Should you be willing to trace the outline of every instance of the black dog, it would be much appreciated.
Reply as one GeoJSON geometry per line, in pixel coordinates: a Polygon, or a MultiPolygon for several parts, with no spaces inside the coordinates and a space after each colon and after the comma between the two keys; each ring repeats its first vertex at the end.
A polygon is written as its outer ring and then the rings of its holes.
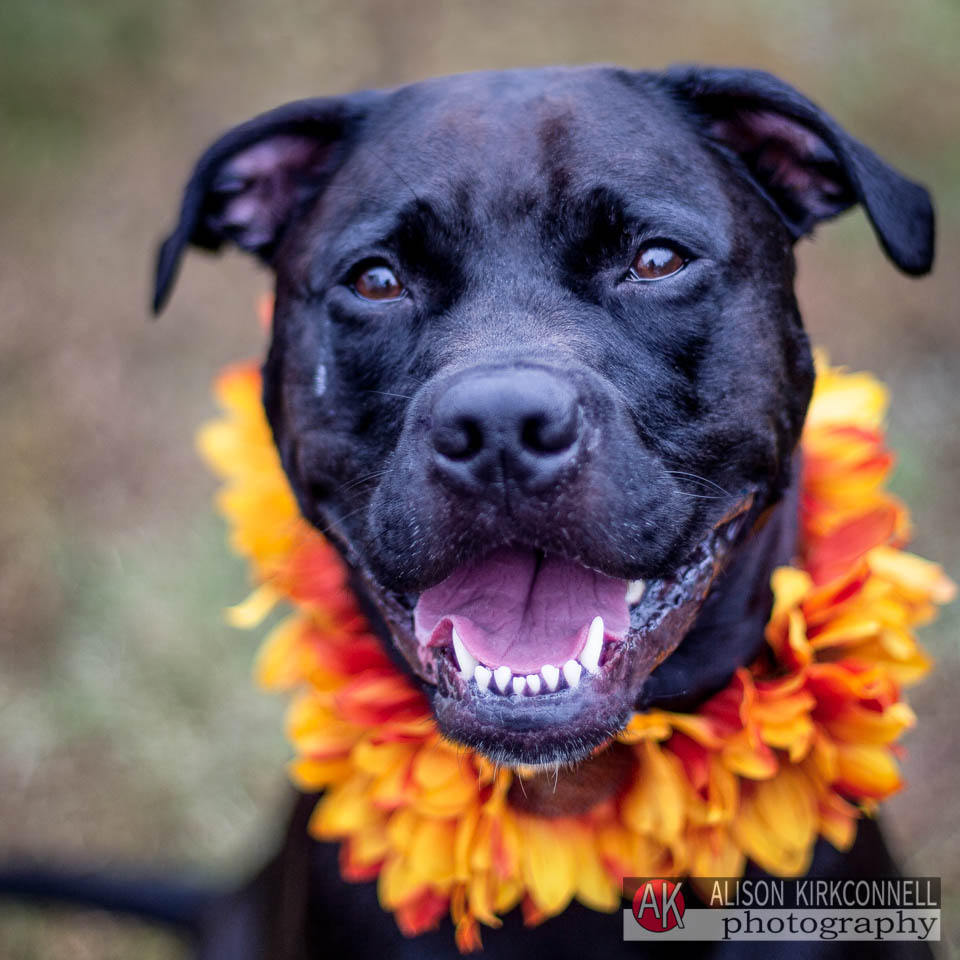
{"type": "MultiPolygon", "coordinates": [[[[932,262],[933,214],[926,190],[904,179],[798,92],[768,74],[742,70],[677,68],[661,74],[589,67],[479,74],[282,107],[228,132],[202,157],[186,190],[179,223],[160,251],[154,308],[163,307],[186,245],[216,250],[229,241],[263,258],[277,274],[273,339],[264,370],[264,400],[278,449],[304,515],[334,539],[387,646],[425,686],[443,732],[499,761],[556,767],[586,758],[641,706],[691,707],[715,691],[758,652],[770,606],[769,573],[795,550],[795,452],[814,380],[812,358],[795,299],[793,243],[819,223],[861,202],[889,259],[907,273],[925,274],[932,262]]],[[[314,957],[340,949],[414,956],[454,952],[449,930],[407,943],[376,908],[371,891],[340,884],[327,852],[308,841],[300,824],[269,878],[288,878],[264,915],[265,957],[314,957]]],[[[490,955],[518,955],[532,943],[559,956],[623,949],[616,921],[575,908],[535,933],[492,936],[490,955]]],[[[549,814],[581,811],[619,788],[623,770],[603,759],[589,761],[515,801],[549,814]]],[[[877,832],[868,826],[847,858],[820,848],[813,868],[819,875],[892,871],[877,832]]]]}

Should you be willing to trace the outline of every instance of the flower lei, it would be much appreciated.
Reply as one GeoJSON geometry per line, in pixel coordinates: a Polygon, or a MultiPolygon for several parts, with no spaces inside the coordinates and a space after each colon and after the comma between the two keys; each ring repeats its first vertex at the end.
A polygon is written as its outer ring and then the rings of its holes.
{"type": "Polygon", "coordinates": [[[256,589],[228,615],[237,627],[257,626],[279,600],[294,610],[270,632],[256,663],[256,678],[266,689],[295,692],[287,714],[287,734],[296,752],[290,777],[304,791],[323,791],[308,827],[315,838],[341,841],[341,872],[348,881],[377,880],[380,901],[408,936],[435,927],[449,911],[462,952],[480,948],[479,925],[500,926],[499,916],[520,905],[530,925],[560,913],[573,898],[595,910],[614,911],[620,903],[622,876],[739,876],[748,858],[773,875],[804,873],[819,835],[841,850],[853,843],[857,819],[901,787],[896,740],[916,720],[899,689],[920,679],[931,666],[911,632],[953,596],[954,586],[938,566],[902,550],[909,528],[906,508],[883,488],[894,459],[883,443],[886,388],[870,375],[829,367],[822,357],[802,441],[804,460],[799,564],[773,572],[774,607],[766,629],[767,655],[736,671],[728,686],[691,713],[637,712],[617,739],[636,753],[636,774],[626,789],[583,815],[551,818],[514,810],[506,799],[512,779],[524,773],[501,768],[440,736],[423,694],[387,657],[359,610],[337,552],[301,518],[274,449],[260,402],[260,375],[252,364],[228,369],[215,383],[223,415],[203,428],[197,441],[203,456],[224,481],[216,502],[229,523],[231,548],[249,560],[256,589]]]}

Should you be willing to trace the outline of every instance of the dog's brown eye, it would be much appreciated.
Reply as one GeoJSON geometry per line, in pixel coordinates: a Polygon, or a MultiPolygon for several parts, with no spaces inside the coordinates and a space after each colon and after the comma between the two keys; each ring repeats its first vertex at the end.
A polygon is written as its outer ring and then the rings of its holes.
{"type": "Polygon", "coordinates": [[[374,301],[386,301],[397,300],[403,297],[406,291],[392,270],[386,266],[381,264],[370,266],[358,275],[353,285],[357,294],[364,299],[374,301]]]}
{"type": "Polygon", "coordinates": [[[676,273],[686,265],[686,259],[675,249],[664,244],[653,243],[642,246],[632,265],[628,276],[631,281],[649,281],[662,279],[676,273]]]}

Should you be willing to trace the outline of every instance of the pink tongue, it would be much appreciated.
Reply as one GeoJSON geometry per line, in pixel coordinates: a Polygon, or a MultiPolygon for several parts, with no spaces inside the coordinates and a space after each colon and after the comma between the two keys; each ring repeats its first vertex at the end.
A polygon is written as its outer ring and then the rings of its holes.
{"type": "Polygon", "coordinates": [[[603,617],[606,637],[623,637],[629,624],[629,611],[625,598],[627,583],[587,569],[569,560],[539,556],[531,549],[498,548],[480,560],[465,564],[438,585],[423,592],[414,613],[416,636],[423,645],[448,643],[453,626],[474,658],[492,668],[506,664],[513,673],[536,672],[545,664],[559,666],[580,653],[590,622],[598,615],[603,617]]]}

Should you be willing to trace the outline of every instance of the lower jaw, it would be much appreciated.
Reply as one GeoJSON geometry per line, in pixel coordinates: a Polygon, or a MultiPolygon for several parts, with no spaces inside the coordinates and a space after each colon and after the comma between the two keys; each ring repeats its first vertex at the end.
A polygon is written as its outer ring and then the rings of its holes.
{"type": "Polygon", "coordinates": [[[576,689],[563,689],[532,696],[471,695],[463,678],[448,659],[441,663],[432,697],[432,706],[440,731],[451,739],[469,746],[500,765],[551,766],[576,763],[586,757],[625,726],[631,713],[632,695],[626,695],[628,658],[624,656],[625,646],[607,659],[600,673],[583,679],[576,689]]]}
{"type": "Polygon", "coordinates": [[[633,708],[623,704],[582,704],[578,706],[561,703],[546,703],[531,710],[514,706],[506,716],[483,703],[468,709],[462,701],[438,694],[434,696],[432,706],[440,731],[450,739],[471,748],[501,766],[552,769],[579,764],[612,738],[628,723],[633,708]]]}

